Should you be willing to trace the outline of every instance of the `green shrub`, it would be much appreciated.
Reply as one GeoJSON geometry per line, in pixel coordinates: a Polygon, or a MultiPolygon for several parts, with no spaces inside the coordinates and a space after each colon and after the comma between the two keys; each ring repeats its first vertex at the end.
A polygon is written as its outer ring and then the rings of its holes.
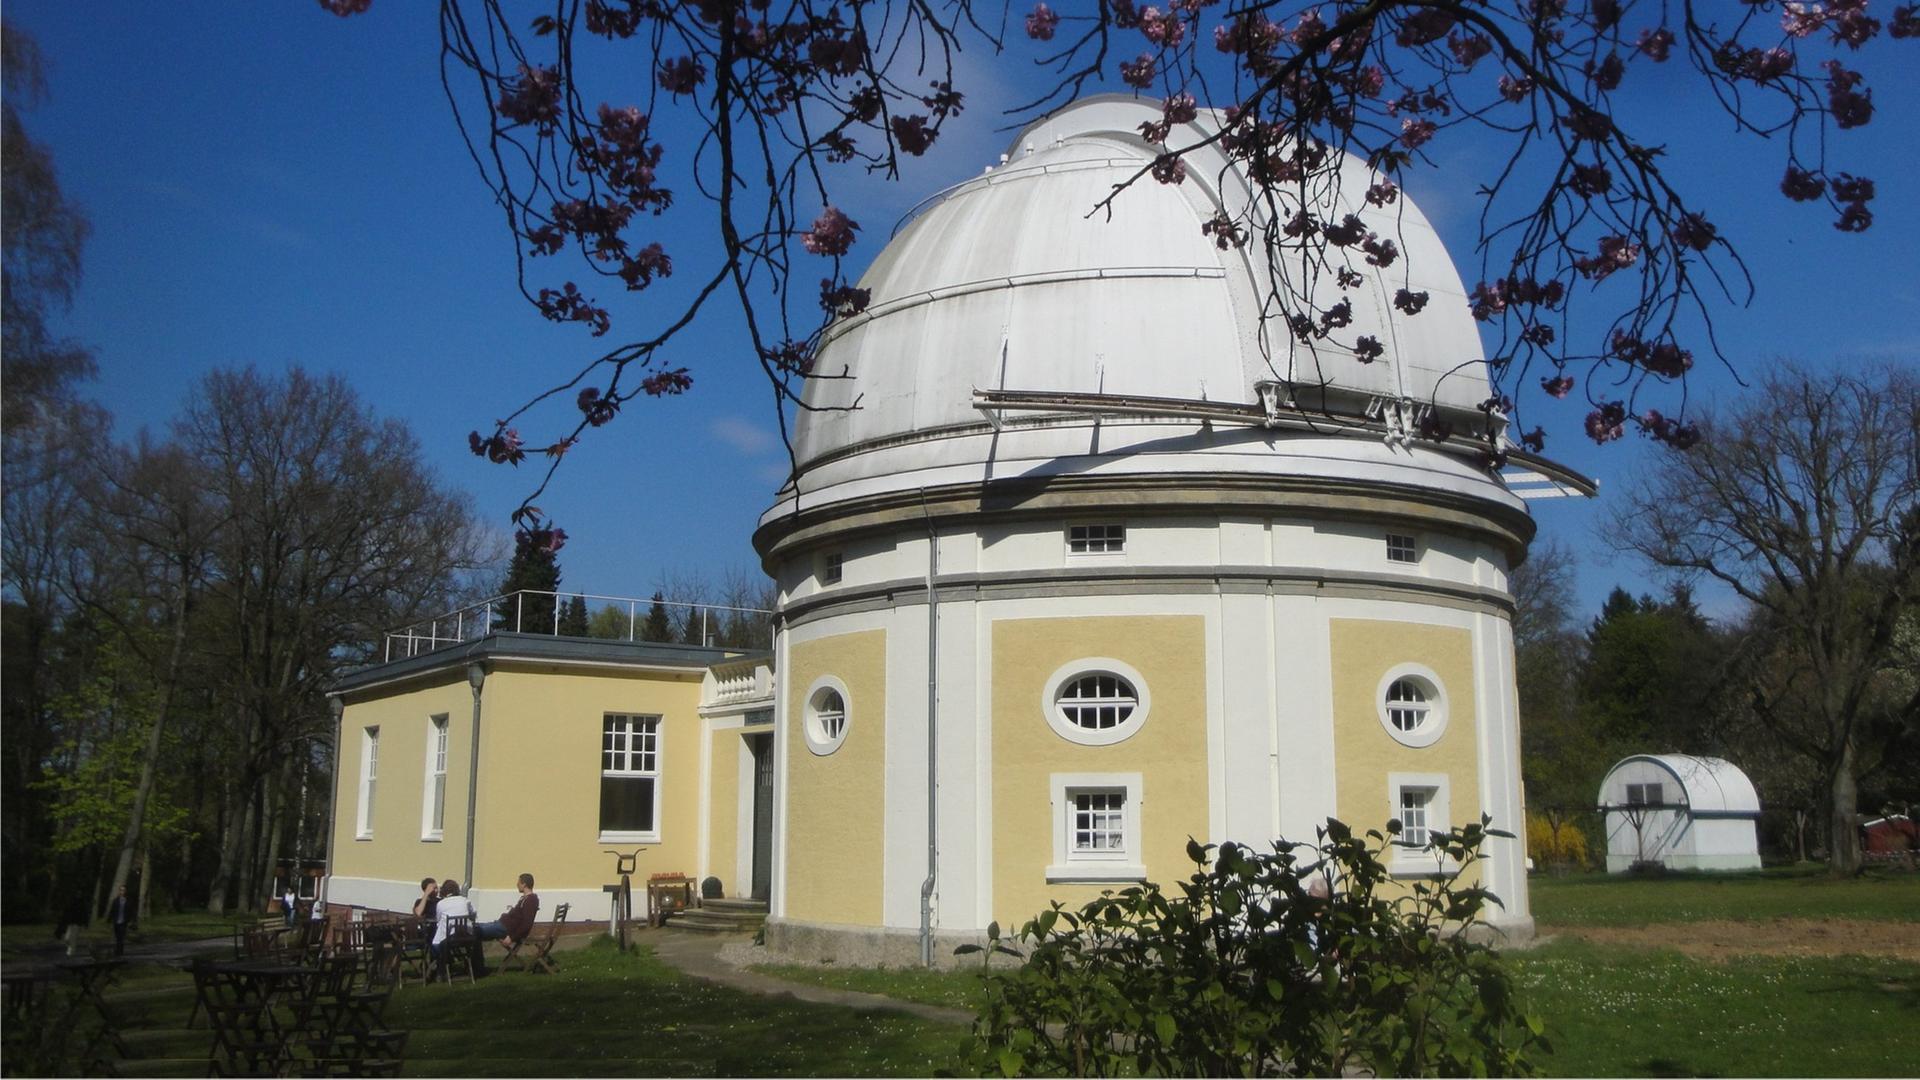
{"type": "Polygon", "coordinates": [[[1338,820],[1329,820],[1313,845],[1278,844],[1267,855],[1236,845],[1187,845],[1197,869],[1172,899],[1152,884],[1106,893],[1075,912],[1057,903],[1024,926],[1008,945],[994,924],[986,950],[1025,956],[1022,967],[988,976],[985,1001],[967,1043],[961,1067],[985,1075],[1341,1075],[1357,1069],[1376,1075],[1530,1075],[1529,1051],[1542,1042],[1538,1020],[1520,1013],[1508,973],[1476,931],[1491,893],[1465,883],[1489,834],[1483,823],[1435,836],[1428,850],[1451,860],[1452,872],[1408,885],[1392,881],[1381,859],[1398,827],[1357,837],[1338,820]]]}

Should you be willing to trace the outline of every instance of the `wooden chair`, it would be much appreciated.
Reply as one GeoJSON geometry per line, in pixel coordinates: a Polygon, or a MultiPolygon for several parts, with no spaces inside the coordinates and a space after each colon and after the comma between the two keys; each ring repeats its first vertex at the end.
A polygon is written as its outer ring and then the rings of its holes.
{"type": "Polygon", "coordinates": [[[475,981],[472,960],[472,954],[475,942],[471,916],[448,916],[448,935],[443,941],[438,967],[448,984],[452,985],[454,968],[457,963],[464,971],[471,985],[475,981]]]}
{"type": "Polygon", "coordinates": [[[570,914],[570,902],[557,905],[549,923],[535,928],[527,938],[516,941],[508,949],[501,965],[501,971],[513,970],[511,966],[517,959],[524,970],[531,972],[544,971],[557,974],[557,969],[550,958],[551,952],[570,914]]]}

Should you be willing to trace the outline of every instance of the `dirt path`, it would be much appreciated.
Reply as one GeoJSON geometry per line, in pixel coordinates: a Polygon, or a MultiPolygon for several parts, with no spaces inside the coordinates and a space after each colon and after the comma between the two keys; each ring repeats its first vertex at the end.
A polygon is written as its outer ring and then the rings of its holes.
{"type": "Polygon", "coordinates": [[[1578,938],[1596,943],[1673,949],[1694,957],[1722,960],[1741,955],[1806,956],[1862,955],[1890,957],[1920,963],[1920,923],[1840,919],[1781,918],[1751,921],[1711,920],[1632,927],[1593,927],[1541,926],[1541,933],[1578,938]]]}

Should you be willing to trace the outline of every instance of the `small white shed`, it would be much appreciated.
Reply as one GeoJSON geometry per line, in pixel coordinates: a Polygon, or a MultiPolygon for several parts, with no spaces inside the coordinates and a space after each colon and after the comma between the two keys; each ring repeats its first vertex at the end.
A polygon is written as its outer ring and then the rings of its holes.
{"type": "Polygon", "coordinates": [[[1603,780],[1598,799],[1607,838],[1607,869],[1611,872],[1626,871],[1639,861],[1657,861],[1672,869],[1729,870],[1760,868],[1756,825],[1761,811],[1756,789],[1741,769],[1720,758],[1668,754],[1630,756],[1615,764],[1603,780]]]}

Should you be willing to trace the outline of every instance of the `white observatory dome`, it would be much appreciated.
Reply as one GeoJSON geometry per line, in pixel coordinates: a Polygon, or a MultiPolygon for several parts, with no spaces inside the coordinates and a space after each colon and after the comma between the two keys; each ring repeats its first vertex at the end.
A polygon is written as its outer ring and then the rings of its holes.
{"type": "MultiPolygon", "coordinates": [[[[1061,473],[1261,473],[1409,483],[1520,507],[1466,445],[1488,420],[1477,408],[1490,394],[1480,344],[1459,277],[1433,228],[1404,194],[1383,209],[1365,203],[1368,169],[1349,156],[1339,186],[1316,211],[1335,219],[1352,212],[1402,253],[1390,266],[1376,269],[1350,248],[1361,286],[1317,292],[1323,306],[1344,294],[1352,299],[1353,323],[1334,340],[1296,345],[1280,314],[1263,311],[1271,265],[1260,239],[1222,251],[1201,228],[1218,213],[1240,214],[1251,194],[1243,175],[1212,147],[1189,156],[1186,182],[1169,186],[1142,175],[1104,210],[1096,205],[1151,164],[1158,151],[1137,130],[1161,115],[1157,101],[1111,96],[1085,100],[1018,133],[1004,163],[935,197],[902,226],[859,282],[872,293],[868,309],[827,328],[795,427],[799,476],[762,521],[829,503],[932,486],[1061,473]],[[1402,418],[1431,407],[1458,432],[1452,447],[1388,439],[1390,403],[1405,403],[1402,418]],[[1431,295],[1425,311],[1408,318],[1391,305],[1398,288],[1431,295]],[[1362,364],[1348,346],[1363,334],[1385,346],[1380,360],[1362,364]],[[1265,418],[1284,400],[1296,424],[1262,423],[1262,382],[1271,384],[1265,418]],[[1038,395],[1007,410],[987,407],[978,392],[1038,395]]],[[[1167,140],[1181,146],[1216,130],[1216,114],[1204,113],[1167,140]]]]}

